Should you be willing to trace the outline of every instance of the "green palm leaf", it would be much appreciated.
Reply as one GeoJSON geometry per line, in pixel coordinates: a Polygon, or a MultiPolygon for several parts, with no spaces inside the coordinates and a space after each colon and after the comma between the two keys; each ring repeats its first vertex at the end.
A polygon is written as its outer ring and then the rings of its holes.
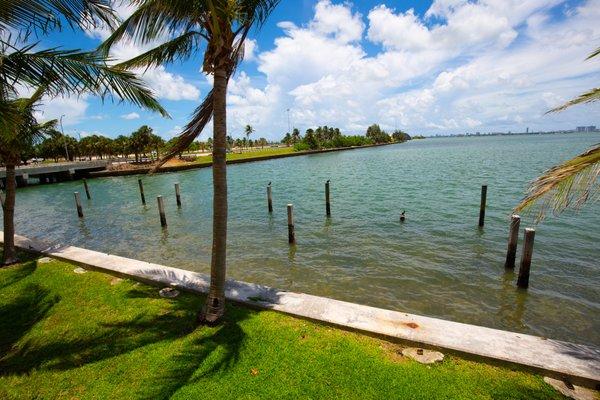
{"type": "Polygon", "coordinates": [[[168,116],[167,112],[158,102],[151,91],[142,80],[132,73],[115,66],[110,66],[102,55],[96,52],[82,52],[75,50],[50,49],[32,52],[33,45],[19,49],[15,49],[12,53],[0,55],[0,82],[6,82],[5,87],[10,87],[19,82],[32,86],[46,85],[48,94],[55,96],[70,93],[90,92],[104,98],[111,95],[148,109],[159,112],[164,116],[168,116]]]}
{"type": "Polygon", "coordinates": [[[117,19],[109,0],[2,0],[0,4],[0,30],[13,29],[25,31],[35,30],[44,32],[61,27],[62,18],[70,25],[78,25],[83,27],[96,25],[99,21],[111,27],[115,27],[117,19]]]}
{"type": "MultiPolygon", "coordinates": [[[[576,157],[550,169],[531,183],[523,200],[515,207],[514,212],[526,211],[538,206],[536,222],[540,222],[550,209],[554,215],[558,215],[566,209],[572,207],[577,209],[590,200],[597,200],[599,189],[598,179],[600,175],[600,145],[596,145],[576,157]]],[[[574,105],[594,102],[600,100],[600,88],[595,88],[546,113],[559,112],[574,105]]],[[[588,60],[600,54],[600,48],[598,48],[585,59],[588,60]]]]}
{"type": "Polygon", "coordinates": [[[577,209],[590,200],[597,200],[600,192],[600,186],[598,182],[600,175],[600,143],[572,159],[550,169],[532,182],[525,197],[515,208],[514,213],[531,210],[534,206],[538,206],[536,221],[541,221],[550,209],[555,216],[570,207],[577,209]]]}
{"type": "Polygon", "coordinates": [[[574,105],[594,102],[600,100],[600,88],[595,88],[591,90],[582,94],[576,98],[571,100],[566,103],[547,112],[548,113],[559,112],[565,110],[565,109],[574,105]]]}
{"type": "Polygon", "coordinates": [[[116,67],[123,68],[133,68],[144,67],[149,68],[153,66],[158,66],[164,63],[170,63],[176,60],[184,61],[192,55],[193,51],[197,49],[201,38],[199,32],[194,31],[190,31],[182,35],[158,46],[138,56],[124,62],[117,64],[116,67]]]}

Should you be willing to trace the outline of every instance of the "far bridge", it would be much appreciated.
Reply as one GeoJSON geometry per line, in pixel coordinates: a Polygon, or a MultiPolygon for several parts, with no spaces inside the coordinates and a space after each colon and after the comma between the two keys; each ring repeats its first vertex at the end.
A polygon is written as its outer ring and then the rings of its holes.
{"type": "MultiPolygon", "coordinates": [[[[68,162],[45,164],[39,163],[20,166],[15,169],[16,180],[18,186],[25,186],[31,183],[50,183],[76,179],[88,176],[90,172],[104,170],[109,164],[109,160],[94,160],[90,161],[82,161],[68,162]]],[[[0,186],[6,187],[6,171],[4,167],[0,167],[0,186]]]]}

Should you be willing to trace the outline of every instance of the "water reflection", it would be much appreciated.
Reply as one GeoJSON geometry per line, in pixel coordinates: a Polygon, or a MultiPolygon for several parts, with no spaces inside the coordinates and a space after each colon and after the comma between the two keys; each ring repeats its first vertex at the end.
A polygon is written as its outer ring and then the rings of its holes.
{"type": "Polygon", "coordinates": [[[497,314],[501,321],[503,326],[515,329],[522,330],[526,328],[526,324],[524,322],[524,316],[526,305],[528,295],[526,291],[519,290],[515,285],[515,272],[511,269],[506,269],[502,277],[500,295],[500,302],[497,314]]]}

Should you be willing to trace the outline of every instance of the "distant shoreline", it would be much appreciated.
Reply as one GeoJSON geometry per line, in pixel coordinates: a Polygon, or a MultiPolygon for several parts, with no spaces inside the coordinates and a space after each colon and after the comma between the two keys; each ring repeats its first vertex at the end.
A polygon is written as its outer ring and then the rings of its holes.
{"type": "MultiPolygon", "coordinates": [[[[391,145],[406,142],[394,142],[388,143],[373,144],[361,146],[344,147],[314,150],[301,151],[282,154],[265,155],[240,159],[227,160],[227,164],[237,164],[268,160],[291,157],[333,152],[350,150],[367,148],[391,145]]],[[[88,173],[90,178],[92,178],[137,175],[149,173],[152,167],[143,167],[126,170],[107,170],[92,172],[88,173]]],[[[194,169],[207,168],[212,166],[212,161],[208,162],[195,162],[188,164],[162,167],[155,172],[162,173],[175,172],[194,169]]]]}

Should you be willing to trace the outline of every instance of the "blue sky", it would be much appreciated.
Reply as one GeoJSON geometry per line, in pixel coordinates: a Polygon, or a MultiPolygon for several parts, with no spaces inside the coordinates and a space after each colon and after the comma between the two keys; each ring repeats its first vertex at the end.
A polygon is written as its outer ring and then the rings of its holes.
{"type": "MultiPolygon", "coordinates": [[[[597,105],[582,106],[557,115],[544,115],[545,111],[587,89],[597,86],[600,69],[600,60],[584,61],[587,54],[600,45],[600,0],[495,0],[375,1],[283,0],[260,32],[253,32],[245,60],[230,85],[228,100],[228,127],[233,137],[241,136],[245,125],[250,124],[256,128],[255,136],[279,140],[287,130],[287,108],[293,125],[301,130],[323,124],[340,127],[345,133],[362,133],[370,123],[379,123],[387,129],[401,128],[413,134],[433,135],[472,132],[570,129],[577,125],[600,124],[597,105]]],[[[64,117],[65,131],[73,136],[96,133],[112,137],[131,132],[146,123],[166,139],[174,137],[210,87],[210,81],[200,72],[201,58],[199,54],[195,59],[145,72],[144,77],[173,117],[169,120],[127,104],[103,102],[91,97],[47,99],[40,113],[42,118],[64,117]]],[[[96,29],[92,32],[63,31],[42,39],[42,46],[93,49],[108,33],[107,29],[96,29]]],[[[114,48],[114,58],[125,59],[139,54],[143,49],[135,43],[124,43],[114,48]]],[[[125,16],[132,11],[126,4],[116,3],[119,13],[125,16]]]]}

